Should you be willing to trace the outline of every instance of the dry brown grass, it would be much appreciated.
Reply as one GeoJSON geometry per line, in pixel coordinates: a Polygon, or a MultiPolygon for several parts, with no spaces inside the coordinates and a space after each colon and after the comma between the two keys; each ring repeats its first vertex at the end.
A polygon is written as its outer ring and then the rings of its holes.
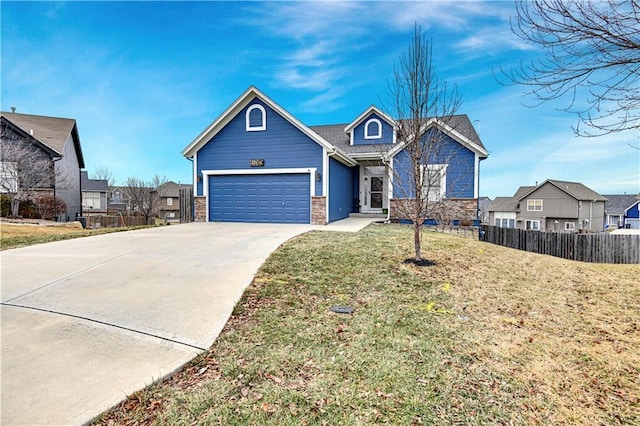
{"type": "Polygon", "coordinates": [[[532,423],[577,424],[604,424],[602,418],[622,420],[617,413],[636,413],[635,418],[640,421],[640,265],[613,265],[581,263],[485,244],[463,241],[454,252],[440,250],[428,252],[441,267],[416,271],[428,278],[450,283],[448,307],[464,313],[474,325],[466,335],[468,340],[465,344],[474,365],[481,365],[526,386],[526,392],[539,396],[540,406],[526,406],[532,423]],[[543,403],[553,409],[543,409],[543,403]]]}
{"type": "Polygon", "coordinates": [[[403,262],[412,252],[411,230],[402,226],[370,226],[358,234],[310,233],[286,243],[269,258],[244,296],[215,345],[168,380],[137,393],[96,421],[99,425],[268,424],[368,424],[509,425],[515,424],[592,425],[640,424],[640,266],[586,264],[518,251],[445,234],[425,232],[424,252],[434,266],[421,267],[403,262]],[[329,312],[329,305],[344,304],[357,308],[353,315],[341,316],[329,312]]]}

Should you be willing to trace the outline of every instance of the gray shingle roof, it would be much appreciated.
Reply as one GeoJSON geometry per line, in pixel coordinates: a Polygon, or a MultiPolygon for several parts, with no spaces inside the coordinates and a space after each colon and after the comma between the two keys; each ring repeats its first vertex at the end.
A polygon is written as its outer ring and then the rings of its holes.
{"type": "MultiPolygon", "coordinates": [[[[381,153],[389,151],[395,144],[390,144],[350,145],[350,140],[349,135],[344,130],[350,123],[340,124],[309,126],[309,128],[330,143],[348,154],[381,153]]],[[[450,127],[460,133],[472,142],[486,150],[467,115],[457,115],[452,117],[447,123],[450,127]]]]}
{"type": "Polygon", "coordinates": [[[580,183],[554,180],[549,179],[544,182],[548,182],[562,190],[566,192],[570,195],[578,200],[587,201],[607,201],[607,199],[601,195],[580,183]]]}
{"type": "Polygon", "coordinates": [[[103,192],[107,193],[108,189],[108,181],[99,179],[89,179],[87,171],[81,171],[81,187],[82,191],[103,192]]]}
{"type": "Polygon", "coordinates": [[[60,155],[63,154],[65,145],[70,135],[72,136],[75,145],[80,168],[84,168],[84,161],[77,130],[76,121],[73,119],[43,116],[15,113],[1,112],[0,114],[16,126],[23,130],[25,133],[30,134],[36,139],[53,150],[60,155]]]}
{"type": "Polygon", "coordinates": [[[640,200],[637,195],[626,195],[628,194],[618,195],[613,194],[611,195],[603,195],[608,201],[606,202],[605,209],[609,214],[624,214],[625,210],[640,200]]]}

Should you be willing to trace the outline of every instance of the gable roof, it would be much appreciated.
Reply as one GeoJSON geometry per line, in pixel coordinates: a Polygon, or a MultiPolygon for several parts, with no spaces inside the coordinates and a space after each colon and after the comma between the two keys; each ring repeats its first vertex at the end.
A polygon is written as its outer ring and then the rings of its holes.
{"type": "Polygon", "coordinates": [[[103,179],[89,179],[87,171],[81,171],[81,191],[104,192],[108,192],[108,181],[103,179]]]}
{"type": "Polygon", "coordinates": [[[258,98],[304,134],[324,148],[331,154],[335,154],[336,159],[353,167],[357,164],[342,151],[338,149],[289,113],[260,91],[255,86],[251,86],[241,95],[199,135],[182,151],[182,155],[188,158],[193,157],[195,153],[221,130],[245,107],[256,98],[258,98]]]}
{"type": "MultiPolygon", "coordinates": [[[[488,152],[481,141],[471,122],[466,114],[450,116],[445,120],[435,117],[428,120],[422,131],[423,133],[432,128],[435,127],[451,137],[459,143],[479,155],[480,159],[488,158],[488,152]]],[[[401,142],[388,152],[390,156],[394,156],[405,147],[405,143],[401,142]]]]}
{"type": "Polygon", "coordinates": [[[384,120],[393,127],[395,122],[390,116],[389,116],[373,105],[372,105],[361,114],[353,121],[344,127],[343,132],[348,134],[349,133],[362,122],[362,121],[373,113],[374,113],[384,120]]]}
{"type": "Polygon", "coordinates": [[[491,204],[488,211],[495,212],[517,212],[519,209],[519,202],[525,194],[529,193],[537,187],[533,186],[520,186],[513,197],[496,197],[492,204],[491,204]]]}
{"type": "Polygon", "coordinates": [[[532,190],[526,193],[518,199],[521,200],[548,183],[554,186],[579,201],[607,201],[607,199],[601,195],[580,183],[547,179],[541,184],[536,187],[532,190]]]}
{"type": "Polygon", "coordinates": [[[42,116],[16,113],[0,112],[1,116],[4,117],[15,126],[61,156],[63,155],[66,143],[71,135],[74,144],[78,162],[80,168],[84,168],[85,166],[75,119],[42,116]]]}
{"type": "Polygon", "coordinates": [[[626,210],[634,205],[640,201],[637,195],[632,195],[624,194],[620,195],[613,194],[609,195],[602,195],[609,201],[607,201],[605,209],[608,214],[624,214],[626,210]]]}

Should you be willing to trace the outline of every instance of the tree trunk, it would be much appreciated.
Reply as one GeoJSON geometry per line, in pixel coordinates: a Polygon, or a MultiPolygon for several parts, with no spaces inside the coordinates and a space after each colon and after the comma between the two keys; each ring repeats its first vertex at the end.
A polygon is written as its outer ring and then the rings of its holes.
{"type": "Polygon", "coordinates": [[[20,201],[15,199],[11,199],[11,210],[12,216],[17,217],[19,213],[19,209],[20,201]]]}
{"type": "Polygon", "coordinates": [[[422,260],[421,247],[421,233],[422,219],[417,216],[414,220],[414,240],[415,256],[415,260],[418,262],[422,260]]]}

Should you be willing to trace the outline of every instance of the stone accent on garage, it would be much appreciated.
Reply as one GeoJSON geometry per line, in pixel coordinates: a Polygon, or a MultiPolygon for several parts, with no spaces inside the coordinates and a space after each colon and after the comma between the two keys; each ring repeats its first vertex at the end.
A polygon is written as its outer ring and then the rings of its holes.
{"type": "Polygon", "coordinates": [[[206,197],[202,196],[194,196],[194,205],[195,209],[194,220],[197,222],[206,222],[206,208],[207,210],[206,201],[206,197]]]}
{"type": "Polygon", "coordinates": [[[326,217],[327,219],[326,206],[326,196],[313,196],[311,202],[312,200],[311,217],[311,225],[327,225],[326,217]]]}

